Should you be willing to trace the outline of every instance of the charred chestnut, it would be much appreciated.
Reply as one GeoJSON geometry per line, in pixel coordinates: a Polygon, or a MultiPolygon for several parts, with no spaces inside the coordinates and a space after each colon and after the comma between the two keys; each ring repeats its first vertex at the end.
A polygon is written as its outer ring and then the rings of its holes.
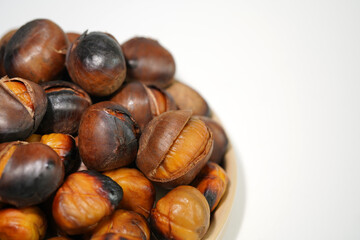
{"type": "Polygon", "coordinates": [[[137,152],[138,146],[139,129],[136,123],[132,118],[129,112],[121,106],[113,102],[105,101],[93,105],[88,108],[83,115],[80,123],[78,139],[78,145],[81,158],[87,168],[102,171],[110,170],[128,165],[135,160],[137,152]]]}
{"type": "Polygon", "coordinates": [[[136,169],[130,168],[120,168],[105,172],[103,174],[111,178],[115,181],[122,187],[123,191],[123,197],[118,207],[122,209],[131,210],[141,214],[146,218],[148,218],[150,214],[150,210],[152,209],[155,199],[155,189],[153,185],[141,172],[136,169]]]}
{"type": "Polygon", "coordinates": [[[112,215],[102,220],[94,231],[92,237],[92,238],[97,237],[103,235],[107,233],[111,233],[120,234],[122,238],[119,239],[127,239],[150,240],[150,228],[145,218],[141,215],[135,212],[120,209],[115,211],[112,215]]]}
{"type": "Polygon", "coordinates": [[[0,143],[0,201],[14,205],[18,207],[25,207],[40,203],[46,200],[59,186],[62,182],[64,175],[64,167],[62,162],[56,152],[46,145],[41,143],[30,143],[17,141],[19,142],[0,143]]]}
{"type": "Polygon", "coordinates": [[[138,81],[133,81],[123,85],[110,100],[113,101],[125,107],[131,114],[139,125],[142,130],[148,122],[154,117],[159,115],[164,112],[177,109],[175,102],[169,94],[164,90],[154,87],[148,87],[142,83],[138,81]]]}
{"type": "Polygon", "coordinates": [[[67,53],[66,60],[66,65],[71,79],[91,95],[98,96],[106,96],[115,92],[121,85],[125,79],[126,73],[126,64],[122,50],[118,42],[107,34],[100,32],[95,32],[89,33],[85,32],[72,44],[67,53]]]}
{"type": "Polygon", "coordinates": [[[44,215],[40,209],[36,207],[21,208],[23,209],[9,208],[0,210],[0,239],[4,240],[17,239],[27,240],[42,239],[45,237],[47,223],[44,215]]]}
{"type": "Polygon", "coordinates": [[[4,60],[5,48],[7,44],[10,39],[14,34],[17,31],[15,30],[11,30],[4,35],[2,37],[0,40],[0,77],[2,77],[6,75],[6,72],[4,66],[4,60]]]}
{"type": "Polygon", "coordinates": [[[219,203],[225,192],[228,184],[228,177],[224,169],[217,164],[213,162],[208,162],[205,166],[200,172],[193,184],[205,197],[209,205],[211,212],[215,210],[215,209],[219,203]]]}
{"type": "Polygon", "coordinates": [[[208,229],[210,224],[210,211],[209,206],[204,196],[200,192],[200,191],[193,187],[184,185],[176,188],[167,193],[165,196],[158,201],[155,208],[151,212],[151,226],[155,231],[158,236],[162,239],[185,239],[189,240],[196,239],[200,239],[204,236],[208,229]]]}
{"type": "Polygon", "coordinates": [[[27,80],[19,78],[14,78],[10,79],[6,76],[0,79],[0,123],[0,142],[19,140],[23,140],[32,134],[38,127],[46,111],[47,101],[45,93],[41,87],[37,84],[27,80]]]}
{"type": "Polygon", "coordinates": [[[113,212],[121,200],[122,196],[122,188],[110,178],[94,171],[81,171],[69,175],[66,180],[56,193],[53,203],[52,212],[54,219],[58,226],[69,235],[82,234],[92,230],[96,227],[99,221],[113,212]]]}
{"type": "Polygon", "coordinates": [[[65,54],[61,51],[66,49],[68,45],[68,41],[66,35],[60,27],[52,21],[45,19],[37,19],[27,23],[19,28],[7,44],[4,57],[4,63],[6,74],[12,77],[21,77],[39,83],[49,81],[53,79],[65,69],[65,54]]]}
{"type": "Polygon", "coordinates": [[[47,109],[42,121],[38,129],[38,133],[58,133],[73,134],[77,133],[81,118],[81,117],[84,112],[92,103],[90,98],[88,94],[82,89],[76,85],[70,82],[62,81],[51,81],[41,85],[43,88],[46,94],[48,102],[47,109]]]}
{"type": "Polygon", "coordinates": [[[182,110],[166,112],[153,119],[145,128],[140,138],[138,155],[136,161],[138,168],[152,181],[166,188],[172,188],[179,185],[188,184],[192,181],[206,163],[211,155],[213,144],[212,134],[204,122],[197,118],[192,116],[191,111],[182,110]]]}
{"type": "Polygon", "coordinates": [[[179,109],[184,110],[192,110],[193,114],[196,115],[210,116],[211,112],[209,107],[205,99],[194,89],[184,83],[178,81],[174,81],[170,86],[166,88],[166,91],[172,96],[176,103],[179,109]]]}
{"type": "Polygon", "coordinates": [[[149,38],[139,37],[135,37],[122,44],[122,46],[124,53],[128,69],[127,76],[129,79],[138,80],[142,82],[147,85],[151,85],[159,87],[165,87],[169,85],[172,81],[175,73],[175,62],[173,57],[170,52],[163,47],[158,41],[149,38]]]}

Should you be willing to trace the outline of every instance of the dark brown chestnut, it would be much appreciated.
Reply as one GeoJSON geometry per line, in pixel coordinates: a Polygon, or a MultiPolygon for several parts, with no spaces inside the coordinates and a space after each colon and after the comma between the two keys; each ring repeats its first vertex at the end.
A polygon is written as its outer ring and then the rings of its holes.
{"type": "Polygon", "coordinates": [[[209,107],[206,101],[196,90],[182,82],[178,81],[174,81],[171,85],[166,88],[166,91],[172,96],[176,103],[179,109],[184,110],[192,110],[193,114],[196,115],[210,116],[211,112],[209,107]]]}
{"type": "Polygon", "coordinates": [[[177,110],[177,107],[173,99],[166,91],[152,86],[148,87],[142,83],[138,81],[130,81],[132,82],[125,83],[115,94],[110,100],[113,101],[125,107],[131,114],[139,125],[142,130],[150,120],[154,117],[159,115],[164,112],[172,110],[177,110]]]}
{"type": "Polygon", "coordinates": [[[65,68],[65,54],[63,51],[67,49],[68,45],[68,40],[66,35],[58,25],[47,19],[37,19],[27,23],[18,29],[9,41],[5,50],[4,63],[6,74],[12,77],[21,77],[39,83],[49,81],[53,79],[61,73],[65,68]]]}
{"type": "Polygon", "coordinates": [[[66,60],[66,65],[71,79],[91,95],[98,96],[106,96],[115,92],[122,84],[126,76],[126,64],[122,50],[118,42],[107,34],[100,32],[93,32],[89,33],[85,32],[74,42],[72,44],[67,53],[66,60]]]}
{"type": "Polygon", "coordinates": [[[209,159],[213,148],[213,138],[211,132],[204,122],[197,118],[192,116],[191,111],[183,110],[166,112],[153,119],[145,128],[140,138],[139,145],[139,149],[136,161],[137,166],[145,175],[150,180],[166,188],[172,188],[180,185],[189,184],[196,176],[209,159]]]}
{"type": "Polygon", "coordinates": [[[2,77],[6,75],[6,72],[4,66],[4,60],[5,48],[7,44],[10,39],[14,34],[17,30],[18,29],[13,29],[15,30],[11,30],[4,35],[2,37],[0,40],[0,77],[2,77]]]}
{"type": "Polygon", "coordinates": [[[154,187],[152,183],[138,170],[134,168],[119,168],[114,170],[104,172],[103,174],[111,178],[115,181],[122,187],[123,191],[123,198],[119,204],[118,208],[134,211],[142,215],[146,218],[148,218],[150,214],[150,210],[152,209],[155,199],[156,192],[154,187]]]}
{"type": "Polygon", "coordinates": [[[64,81],[57,80],[59,81],[52,81],[41,84],[46,94],[48,103],[47,107],[46,112],[40,125],[37,132],[42,134],[53,133],[76,134],[80,123],[81,117],[84,112],[92,103],[90,98],[88,94],[82,89],[73,83],[64,81]]]}
{"type": "Polygon", "coordinates": [[[59,187],[63,180],[64,176],[64,166],[57,153],[47,145],[40,143],[30,143],[17,141],[15,142],[4,143],[0,144],[0,201],[14,205],[18,207],[24,207],[38,204],[44,201],[59,187]]]}
{"type": "Polygon", "coordinates": [[[14,78],[10,79],[6,76],[0,79],[0,123],[0,142],[4,142],[25,139],[31,135],[38,127],[45,113],[47,105],[47,99],[44,90],[36,83],[20,78],[14,78]]]}
{"type": "Polygon", "coordinates": [[[131,80],[138,80],[142,82],[147,85],[151,85],[156,86],[162,88],[168,86],[172,82],[175,71],[175,62],[173,57],[170,52],[163,47],[159,42],[153,39],[149,38],[140,37],[136,37],[129,40],[122,44],[122,48],[124,52],[125,57],[128,69],[127,73],[127,77],[131,80]]]}
{"type": "Polygon", "coordinates": [[[44,239],[47,226],[46,219],[42,211],[37,207],[28,207],[23,209],[9,208],[0,210],[0,239],[5,240],[18,239],[25,240],[44,239]]]}
{"type": "Polygon", "coordinates": [[[68,176],[63,184],[56,193],[52,207],[52,211],[53,217],[58,226],[69,235],[82,234],[86,233],[94,229],[102,218],[111,214],[122,199],[122,188],[114,181],[110,178],[95,171],[88,170],[74,173],[68,176]]]}
{"type": "Polygon", "coordinates": [[[128,165],[135,160],[138,148],[139,129],[137,124],[126,109],[120,105],[109,101],[105,101],[93,105],[88,108],[83,115],[80,123],[78,139],[78,145],[81,158],[87,168],[102,171],[110,170],[128,165]]]}

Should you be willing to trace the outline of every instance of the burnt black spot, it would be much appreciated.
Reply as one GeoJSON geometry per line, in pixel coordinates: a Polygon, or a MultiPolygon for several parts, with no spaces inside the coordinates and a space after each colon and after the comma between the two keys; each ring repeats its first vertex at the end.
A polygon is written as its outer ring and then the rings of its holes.
{"type": "Polygon", "coordinates": [[[54,168],[55,166],[55,162],[53,160],[49,160],[46,165],[46,170],[50,170],[54,168]]]}
{"type": "Polygon", "coordinates": [[[217,197],[217,193],[213,191],[210,189],[206,189],[204,193],[204,195],[209,205],[209,206],[211,210],[214,205],[216,201],[217,197]]]}

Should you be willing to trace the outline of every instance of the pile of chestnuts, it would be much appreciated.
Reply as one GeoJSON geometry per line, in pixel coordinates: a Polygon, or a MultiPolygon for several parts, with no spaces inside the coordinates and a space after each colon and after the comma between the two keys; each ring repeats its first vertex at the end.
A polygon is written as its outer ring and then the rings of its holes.
{"type": "Polygon", "coordinates": [[[150,38],[135,37],[121,44],[110,33],[102,32],[66,33],[55,23],[47,19],[36,19],[6,33],[0,40],[0,233],[1,240],[20,239],[192,239],[202,239],[208,230],[212,212],[216,210],[227,188],[229,180],[225,171],[221,166],[228,147],[228,139],[222,126],[211,118],[212,112],[204,98],[189,86],[175,79],[175,62],[172,54],[157,41],[150,38]]]}

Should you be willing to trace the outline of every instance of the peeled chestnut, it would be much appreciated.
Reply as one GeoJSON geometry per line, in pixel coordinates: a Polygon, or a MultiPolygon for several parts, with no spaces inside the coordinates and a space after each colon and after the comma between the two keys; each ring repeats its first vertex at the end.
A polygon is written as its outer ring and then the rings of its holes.
{"type": "Polygon", "coordinates": [[[47,226],[46,218],[40,209],[36,207],[21,208],[23,209],[9,208],[0,210],[0,240],[7,240],[18,239],[25,240],[44,239],[47,226]]]}
{"type": "Polygon", "coordinates": [[[150,214],[150,210],[152,209],[155,199],[155,189],[153,185],[139,170],[132,168],[121,168],[105,172],[103,174],[111,178],[115,181],[122,187],[123,191],[123,197],[118,207],[122,209],[131,210],[141,214],[146,218],[148,218],[150,214]]]}
{"type": "Polygon", "coordinates": [[[19,78],[14,78],[10,79],[6,76],[0,79],[0,123],[0,142],[19,140],[25,139],[35,132],[39,125],[46,111],[47,101],[45,93],[41,87],[37,84],[27,80],[19,78]]]}
{"type": "Polygon", "coordinates": [[[141,37],[136,37],[129,40],[122,44],[122,48],[124,52],[128,70],[127,71],[127,78],[134,80],[138,80],[142,82],[147,85],[151,85],[156,86],[161,88],[168,86],[172,82],[175,71],[175,62],[173,57],[170,52],[163,47],[159,42],[153,39],[141,37]]]}
{"type": "Polygon", "coordinates": [[[93,231],[92,238],[97,237],[103,235],[107,233],[113,233],[120,234],[123,239],[127,239],[150,240],[150,228],[145,218],[141,215],[135,212],[120,209],[115,211],[112,215],[104,219],[98,224],[97,228],[93,231]]]}
{"type": "Polygon", "coordinates": [[[70,235],[81,234],[91,231],[96,227],[100,220],[112,213],[121,200],[122,196],[122,188],[110,178],[95,171],[81,171],[69,175],[61,187],[57,191],[53,201],[52,211],[53,217],[58,226],[65,232],[70,235]]]}
{"type": "Polygon", "coordinates": [[[68,44],[67,36],[59,26],[53,22],[47,19],[37,19],[27,23],[18,29],[9,41],[6,46],[4,58],[5,73],[11,77],[21,77],[39,83],[49,81],[53,79],[61,73],[65,68],[65,55],[63,51],[67,48],[68,44]]]}
{"type": "Polygon", "coordinates": [[[149,179],[165,188],[172,188],[179,185],[188,184],[192,181],[209,159],[213,148],[213,138],[211,132],[204,122],[197,118],[192,116],[191,111],[182,110],[166,112],[153,119],[145,128],[140,138],[138,155],[136,161],[137,166],[145,175],[149,179]]]}
{"type": "Polygon", "coordinates": [[[100,102],[89,107],[83,115],[80,123],[78,139],[78,145],[81,158],[87,168],[102,171],[110,170],[128,165],[135,160],[138,148],[139,128],[135,121],[127,110],[118,104],[108,101],[100,102]]]}
{"type": "Polygon", "coordinates": [[[226,152],[228,148],[229,142],[226,132],[220,124],[214,120],[208,117],[203,116],[199,116],[200,119],[203,120],[210,129],[212,131],[214,139],[214,146],[213,151],[210,157],[209,161],[214,162],[219,164],[223,159],[226,152]]]}
{"type": "Polygon", "coordinates": [[[166,91],[152,86],[148,87],[142,83],[138,81],[133,81],[125,84],[119,89],[111,99],[113,101],[125,107],[131,114],[139,125],[142,130],[148,122],[154,117],[159,115],[164,112],[177,109],[175,102],[172,98],[166,91]]]}
{"type": "Polygon", "coordinates": [[[2,37],[0,40],[0,77],[2,77],[6,75],[6,72],[4,66],[4,60],[5,48],[7,44],[10,39],[14,34],[16,31],[16,29],[12,30],[11,30],[4,35],[2,37]]]}
{"type": "Polygon", "coordinates": [[[39,127],[37,132],[45,134],[46,133],[55,133],[76,134],[80,123],[81,117],[84,112],[92,103],[90,98],[88,94],[82,89],[76,85],[70,82],[62,81],[51,81],[45,83],[41,85],[45,91],[48,101],[47,109],[42,121],[39,127]]]}
{"type": "Polygon", "coordinates": [[[185,239],[189,240],[196,239],[200,239],[204,236],[208,229],[210,224],[210,211],[209,206],[204,196],[195,187],[184,185],[173,189],[157,202],[156,207],[151,212],[151,226],[160,239],[185,239]]]}
{"type": "Polygon", "coordinates": [[[205,166],[200,172],[194,181],[193,185],[204,195],[209,205],[211,212],[215,210],[215,209],[219,203],[225,192],[228,184],[228,177],[224,169],[217,164],[213,162],[208,162],[205,166]]]}
{"type": "Polygon", "coordinates": [[[122,50],[118,42],[107,34],[100,32],[93,32],[89,33],[85,32],[74,42],[72,44],[67,53],[66,60],[66,65],[71,79],[91,95],[98,96],[106,96],[115,92],[121,85],[125,79],[126,73],[126,64],[122,50]]]}
{"type": "Polygon", "coordinates": [[[174,81],[171,85],[166,88],[166,91],[172,96],[176,103],[179,109],[184,110],[192,110],[193,114],[196,115],[210,116],[211,114],[210,109],[205,99],[194,89],[184,83],[178,81],[174,81]]]}

